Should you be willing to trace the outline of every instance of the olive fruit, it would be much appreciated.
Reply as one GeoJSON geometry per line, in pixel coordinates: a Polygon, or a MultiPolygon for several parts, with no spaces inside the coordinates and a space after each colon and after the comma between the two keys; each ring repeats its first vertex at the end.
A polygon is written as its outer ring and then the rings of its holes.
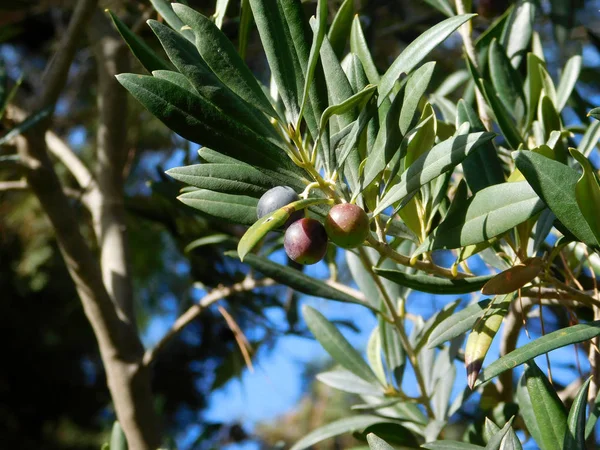
{"type": "Polygon", "coordinates": [[[354,204],[345,203],[333,206],[330,210],[325,220],[325,230],[330,240],[340,247],[348,249],[360,246],[365,240],[369,233],[369,218],[362,208],[354,204]]]}
{"type": "MultiPolygon", "coordinates": [[[[265,192],[259,200],[257,207],[257,216],[259,219],[293,202],[300,200],[299,196],[292,188],[285,186],[277,186],[265,192]]],[[[289,218],[284,225],[286,229],[289,225],[303,217],[303,211],[295,211],[289,218]]]]}
{"type": "Polygon", "coordinates": [[[289,258],[298,263],[306,265],[315,264],[323,258],[326,252],[327,246],[327,234],[324,227],[319,221],[309,218],[303,218],[291,224],[287,229],[284,236],[284,247],[289,258]]]}

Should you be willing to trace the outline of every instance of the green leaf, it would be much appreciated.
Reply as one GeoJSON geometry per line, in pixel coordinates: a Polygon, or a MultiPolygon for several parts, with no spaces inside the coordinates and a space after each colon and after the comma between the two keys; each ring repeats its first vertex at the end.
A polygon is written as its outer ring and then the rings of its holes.
{"type": "Polygon", "coordinates": [[[542,79],[540,69],[540,67],[544,67],[545,62],[532,53],[527,53],[527,76],[525,82],[524,92],[527,105],[527,118],[525,124],[526,129],[530,127],[535,117],[538,107],[538,105],[542,90],[542,79]]]}
{"type": "Polygon", "coordinates": [[[447,0],[425,0],[425,2],[429,4],[444,14],[449,17],[451,17],[455,15],[455,13],[449,1],[447,0]]]}
{"type": "Polygon", "coordinates": [[[155,51],[134,33],[110,10],[106,10],[110,17],[115,27],[134,55],[146,70],[151,73],[155,70],[172,70],[172,66],[154,52],[155,51]]]}
{"type": "Polygon", "coordinates": [[[382,349],[384,354],[387,368],[394,378],[398,386],[402,386],[402,380],[406,363],[406,357],[405,350],[400,341],[398,331],[393,325],[386,322],[380,318],[379,323],[379,327],[381,338],[382,349]]]}
{"type": "Polygon", "coordinates": [[[532,401],[527,388],[525,374],[523,373],[519,380],[517,385],[516,400],[519,405],[519,412],[525,423],[527,431],[531,436],[536,443],[541,443],[541,434],[535,414],[533,410],[532,401]]]}
{"type": "Polygon", "coordinates": [[[224,193],[246,195],[258,198],[270,188],[277,186],[277,183],[252,166],[244,164],[200,164],[173,168],[165,172],[175,179],[195,187],[224,193]]]}
{"type": "Polygon", "coordinates": [[[367,359],[371,368],[377,376],[382,385],[386,385],[386,377],[382,357],[382,349],[381,334],[378,326],[376,326],[371,333],[367,346],[367,359]]]}
{"type": "MultiPolygon", "coordinates": [[[[472,152],[463,160],[462,165],[466,180],[472,192],[475,193],[487,187],[504,182],[504,176],[501,162],[498,156],[495,148],[493,142],[485,143],[477,152],[472,152]]],[[[457,125],[459,126],[466,122],[470,123],[470,132],[482,131],[486,131],[476,112],[462,99],[458,101],[457,110],[457,125]]]]}
{"type": "Polygon", "coordinates": [[[600,122],[595,122],[589,126],[582,137],[580,143],[577,148],[578,151],[587,157],[589,157],[594,148],[596,147],[600,140],[600,122]]]}
{"type": "Polygon", "coordinates": [[[579,55],[573,55],[567,62],[562,72],[559,85],[557,89],[556,98],[557,101],[556,106],[557,111],[560,113],[565,106],[573,90],[581,72],[582,62],[582,57],[579,55]]]}
{"type": "Polygon", "coordinates": [[[488,240],[509,230],[539,213],[545,206],[527,182],[504,183],[488,187],[478,192],[466,202],[461,202],[453,213],[447,215],[445,219],[426,239],[412,256],[436,249],[452,249],[480,243],[488,240]]]}
{"type": "Polygon", "coordinates": [[[205,246],[212,245],[227,243],[236,243],[237,241],[235,238],[227,234],[221,233],[196,239],[189,243],[184,249],[184,253],[191,253],[194,249],[205,246]]]}
{"type": "MultiPolygon", "coordinates": [[[[359,304],[375,311],[374,307],[355,297],[345,292],[335,288],[322,281],[306,275],[302,272],[287,266],[276,263],[266,258],[253,254],[249,254],[244,258],[244,262],[256,270],[278,282],[306,295],[311,295],[316,297],[325,298],[341,302],[359,304]]],[[[229,251],[224,254],[233,258],[239,258],[237,252],[229,251]]]]}
{"type": "Polygon", "coordinates": [[[180,201],[189,206],[211,216],[227,221],[244,225],[252,225],[256,220],[256,209],[258,201],[256,198],[246,196],[225,194],[202,189],[182,194],[178,198],[180,201]]]}
{"type": "Polygon", "coordinates": [[[314,35],[308,60],[308,65],[305,76],[301,100],[301,106],[296,129],[300,130],[300,121],[304,113],[309,96],[309,90],[312,82],[319,57],[321,46],[325,36],[327,25],[327,15],[328,11],[327,4],[327,0],[318,0],[317,9],[316,26],[314,30],[314,35]]]}
{"type": "Polygon", "coordinates": [[[594,119],[600,120],[600,106],[589,111],[588,116],[591,117],[596,118],[594,119]]]}
{"type": "Polygon", "coordinates": [[[372,425],[383,422],[389,422],[389,419],[371,415],[360,415],[343,418],[313,430],[293,445],[290,450],[302,450],[310,448],[315,444],[329,438],[337,436],[346,433],[350,433],[364,429],[372,425]]]}
{"type": "Polygon", "coordinates": [[[372,450],[394,450],[393,447],[392,447],[383,440],[376,435],[370,432],[367,436],[367,440],[369,444],[369,448],[372,450]]]}
{"type": "Polygon", "coordinates": [[[295,63],[299,64],[293,48],[290,47],[288,39],[289,31],[279,4],[276,0],[250,0],[254,17],[267,58],[280,95],[290,115],[290,123],[297,123],[300,109],[301,90],[304,83],[301,70],[296,74],[295,63]]]}
{"type": "Polygon", "coordinates": [[[249,34],[252,21],[252,13],[250,5],[248,0],[242,0],[241,3],[240,21],[238,33],[238,52],[242,60],[245,59],[249,34]]]}
{"type": "Polygon", "coordinates": [[[598,394],[594,402],[591,406],[588,419],[586,423],[585,430],[585,434],[586,440],[592,432],[594,432],[597,421],[600,416],[600,394],[598,394]]]}
{"type": "Polygon", "coordinates": [[[373,269],[378,275],[391,280],[398,284],[412,289],[416,291],[437,294],[461,294],[473,292],[480,290],[493,276],[492,275],[457,279],[451,279],[441,278],[429,275],[415,274],[409,274],[398,270],[384,269],[375,267],[373,269]]]}
{"type": "Polygon", "coordinates": [[[540,439],[537,443],[542,450],[562,450],[567,426],[567,416],[563,405],[555,390],[548,380],[532,360],[527,366],[524,373],[525,382],[533,410],[540,434],[540,439]]]}
{"type": "Polygon", "coordinates": [[[319,131],[324,131],[331,117],[335,115],[341,115],[353,110],[355,108],[369,101],[374,94],[376,93],[377,87],[373,85],[367,85],[364,89],[348,98],[341,103],[329,106],[323,113],[320,120],[319,131]]]}
{"type": "Polygon", "coordinates": [[[375,65],[363,32],[359,17],[357,14],[353,20],[350,37],[350,48],[352,53],[358,56],[362,64],[367,75],[368,79],[371,84],[378,84],[380,80],[380,76],[375,65]]]}
{"type": "Polygon", "coordinates": [[[338,59],[341,59],[346,46],[347,41],[351,31],[354,14],[354,0],[344,0],[337,12],[332,23],[328,33],[328,38],[332,48],[338,59]]]}
{"type": "Polygon", "coordinates": [[[191,90],[196,92],[218,107],[226,114],[244,124],[258,133],[265,136],[277,145],[281,146],[285,145],[274,128],[269,122],[266,116],[253,106],[249,104],[223,84],[211,70],[202,58],[194,45],[190,43],[170,28],[156,21],[149,20],[148,23],[160,41],[167,54],[179,72],[185,76],[193,86],[191,90]]]}
{"type": "Polygon", "coordinates": [[[585,432],[586,424],[586,411],[588,394],[591,377],[589,377],[582,385],[573,401],[567,420],[567,428],[563,448],[571,450],[585,450],[586,446],[585,442],[586,438],[585,432]]]}
{"type": "Polygon", "coordinates": [[[361,378],[346,370],[340,369],[320,373],[316,375],[317,380],[329,386],[342,391],[360,395],[383,396],[384,393],[382,385],[369,383],[361,378]]]}
{"type": "Polygon", "coordinates": [[[424,94],[432,78],[436,62],[434,61],[425,64],[414,72],[407,82],[404,95],[404,101],[401,106],[401,111],[399,119],[399,125],[402,136],[405,136],[409,130],[418,108],[421,98],[424,94]]]}
{"type": "Polygon", "coordinates": [[[418,354],[420,350],[427,342],[434,329],[445,320],[453,315],[458,305],[460,304],[461,300],[459,299],[447,304],[440,310],[427,320],[418,334],[414,341],[414,351],[418,354]]]}
{"type": "Polygon", "coordinates": [[[232,43],[210,19],[182,4],[173,4],[174,11],[193,31],[195,35],[195,44],[202,58],[220,80],[234,92],[251,105],[253,105],[271,117],[278,117],[276,113],[256,79],[240,57],[232,43]]]}
{"type": "Polygon", "coordinates": [[[257,220],[246,232],[242,237],[239,242],[237,250],[241,261],[243,261],[245,256],[270,232],[275,230],[283,226],[294,212],[302,210],[313,205],[328,203],[328,200],[322,199],[303,199],[291,203],[257,220]]]}
{"type": "Polygon", "coordinates": [[[496,118],[499,127],[508,144],[511,148],[516,149],[523,144],[523,139],[518,130],[506,107],[502,104],[498,98],[498,94],[490,83],[484,79],[479,79],[479,82],[487,102],[490,106],[496,118]]]}
{"type": "Polygon", "coordinates": [[[538,356],[558,348],[588,340],[600,335],[600,320],[586,324],[580,324],[558,330],[538,338],[511,352],[495,361],[482,371],[476,386],[488,381],[507,370],[512,369],[538,356]]]}
{"type": "Polygon", "coordinates": [[[432,27],[418,37],[405,48],[382,77],[379,86],[379,104],[381,104],[390,93],[399,77],[403,73],[407,74],[413,69],[436,47],[455,31],[460,26],[476,15],[472,14],[465,14],[456,16],[446,19],[432,27]]]}
{"type": "Polygon", "coordinates": [[[516,120],[520,121],[525,111],[525,100],[523,90],[523,83],[518,72],[511,66],[510,60],[502,47],[496,39],[492,39],[488,54],[489,61],[488,62],[491,80],[494,88],[503,104],[516,120]]]}
{"type": "MultiPolygon", "coordinates": [[[[411,166],[415,160],[432,148],[435,143],[437,128],[437,120],[432,106],[428,102],[423,109],[418,125],[409,132],[405,137],[405,141],[409,142],[405,145],[407,154],[399,156],[404,156],[404,170],[411,166]]],[[[389,179],[393,179],[396,173],[392,172],[389,179]]],[[[404,142],[400,145],[404,146],[404,142]]]]}
{"type": "Polygon", "coordinates": [[[441,440],[439,441],[429,442],[422,445],[421,447],[426,449],[433,450],[472,450],[483,449],[484,447],[479,446],[472,444],[457,441],[449,440],[441,440]]]}
{"type": "Polygon", "coordinates": [[[193,43],[195,39],[194,34],[190,29],[184,29],[185,25],[178,16],[173,10],[173,5],[169,1],[165,0],[150,0],[154,8],[165,20],[172,28],[184,36],[188,40],[193,43]]]}
{"type": "Polygon", "coordinates": [[[269,175],[284,184],[302,191],[307,183],[303,171],[296,167],[282,150],[274,144],[225,114],[209,101],[170,82],[153,77],[131,74],[119,74],[116,79],[151,112],[171,129],[186,139],[212,148],[224,154],[257,167],[264,168],[269,175]]]}
{"type": "Polygon", "coordinates": [[[392,158],[398,151],[402,138],[398,123],[401,111],[404,95],[404,90],[405,84],[403,84],[387,112],[385,119],[385,123],[382,123],[378,131],[374,144],[367,157],[363,172],[362,186],[365,188],[378,178],[392,158]]]}
{"type": "Polygon", "coordinates": [[[538,153],[526,151],[518,151],[515,158],[516,166],[536,192],[544,201],[563,225],[581,241],[592,247],[598,247],[599,243],[583,215],[577,201],[575,191],[579,176],[578,172],[564,164],[550,159],[538,153]]]}
{"type": "Polygon", "coordinates": [[[583,172],[576,185],[576,189],[575,193],[577,202],[583,215],[595,236],[597,241],[600,242],[600,217],[598,212],[600,211],[600,185],[594,168],[586,157],[574,149],[570,149],[571,154],[583,168],[583,172]]]}
{"type": "Polygon", "coordinates": [[[513,67],[517,68],[528,46],[532,36],[535,13],[535,6],[533,2],[527,0],[519,3],[514,9],[508,19],[503,31],[501,42],[506,52],[512,63],[513,67]]]}
{"type": "Polygon", "coordinates": [[[557,96],[555,87],[551,77],[550,76],[544,65],[539,65],[538,69],[540,72],[540,77],[542,85],[543,92],[549,97],[553,105],[557,105],[557,96]]]}
{"type": "Polygon", "coordinates": [[[490,439],[488,443],[485,448],[487,450],[500,450],[503,440],[508,433],[511,429],[511,427],[514,417],[512,417],[504,426],[504,427],[494,434],[490,439]]]}
{"type": "Polygon", "coordinates": [[[420,156],[401,176],[397,184],[389,190],[372,214],[376,215],[396,202],[406,198],[418,191],[422,186],[460,163],[469,153],[493,138],[495,134],[486,132],[481,132],[456,136],[446,140],[434,147],[428,152],[420,156]]]}
{"type": "Polygon", "coordinates": [[[486,299],[474,304],[470,305],[447,318],[433,328],[427,341],[428,348],[434,348],[449,340],[450,340],[470,330],[477,321],[484,313],[492,300],[486,299]]]}
{"type": "Polygon", "coordinates": [[[222,28],[223,21],[225,17],[228,5],[229,5],[229,0],[217,0],[215,10],[215,12],[212,17],[214,21],[216,26],[220,29],[222,28]]]}
{"type": "Polygon", "coordinates": [[[377,377],[363,359],[359,352],[349,343],[334,325],[330,322],[319,312],[315,309],[307,305],[303,305],[302,309],[302,313],[308,327],[317,340],[336,362],[346,369],[367,382],[375,384],[379,384],[377,377]]]}
{"type": "Polygon", "coordinates": [[[47,118],[52,112],[54,108],[54,105],[52,105],[32,114],[20,123],[8,131],[5,135],[0,138],[0,146],[5,144],[15,137],[25,132],[36,125],[41,121],[47,118]]]}
{"type": "Polygon", "coordinates": [[[119,422],[115,421],[112,428],[110,444],[110,450],[127,450],[128,446],[125,435],[119,422]]]}
{"type": "Polygon", "coordinates": [[[179,72],[163,70],[157,70],[152,72],[152,76],[169,82],[176,85],[181,88],[187,91],[192,92],[195,90],[194,87],[186,77],[179,72]]]}

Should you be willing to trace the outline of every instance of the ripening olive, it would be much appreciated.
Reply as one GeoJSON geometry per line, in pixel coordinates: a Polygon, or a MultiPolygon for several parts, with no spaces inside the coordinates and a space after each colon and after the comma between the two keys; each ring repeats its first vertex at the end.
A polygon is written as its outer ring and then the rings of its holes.
{"type": "Polygon", "coordinates": [[[323,258],[326,252],[327,246],[327,235],[323,226],[319,221],[309,218],[303,218],[291,224],[286,230],[284,238],[284,247],[287,254],[292,260],[298,263],[306,265],[315,264],[323,258]]]}
{"type": "Polygon", "coordinates": [[[361,245],[367,237],[369,232],[369,218],[362,208],[354,204],[345,203],[333,206],[330,210],[325,221],[325,229],[329,238],[333,242],[337,245],[343,248],[355,248],[361,245]]]}
{"type": "MultiPolygon", "coordinates": [[[[259,200],[257,207],[257,217],[260,218],[273,212],[293,202],[300,200],[299,196],[292,188],[285,186],[277,186],[267,191],[259,200]]],[[[289,225],[303,217],[303,211],[293,212],[287,222],[283,225],[286,229],[289,225]]]]}

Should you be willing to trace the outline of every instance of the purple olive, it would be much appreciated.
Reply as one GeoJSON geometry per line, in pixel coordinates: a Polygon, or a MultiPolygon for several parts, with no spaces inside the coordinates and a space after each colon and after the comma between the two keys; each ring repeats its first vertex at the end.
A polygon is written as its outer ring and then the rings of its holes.
{"type": "Polygon", "coordinates": [[[369,235],[369,220],[368,216],[363,209],[354,204],[345,203],[333,206],[330,210],[325,220],[325,230],[330,240],[340,247],[345,248],[355,248],[361,245],[369,235]]]}
{"type": "Polygon", "coordinates": [[[327,234],[324,227],[319,221],[309,218],[303,218],[291,224],[286,230],[284,238],[284,247],[289,258],[298,263],[306,265],[314,264],[323,259],[327,249],[327,234]]]}
{"type": "MultiPolygon", "coordinates": [[[[285,186],[278,186],[267,191],[259,200],[257,207],[257,216],[259,219],[293,202],[300,200],[299,196],[292,188],[285,186]]],[[[302,218],[303,216],[303,211],[295,211],[283,226],[286,228],[294,222],[302,218]]]]}

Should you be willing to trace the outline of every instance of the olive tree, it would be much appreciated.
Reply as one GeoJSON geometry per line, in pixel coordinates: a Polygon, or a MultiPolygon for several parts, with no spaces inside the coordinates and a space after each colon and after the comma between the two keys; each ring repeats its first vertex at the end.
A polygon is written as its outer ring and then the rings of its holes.
{"type": "MultiPolygon", "coordinates": [[[[599,111],[591,108],[575,89],[583,66],[580,53],[567,57],[558,77],[552,75],[536,25],[545,15],[534,0],[517,1],[481,32],[472,27],[471,1],[428,0],[444,17],[410,43],[384,71],[375,64],[355,2],[346,0],[333,15],[326,0],[317,0],[315,17],[307,19],[300,0],[244,0],[241,5],[238,49],[219,28],[228,2],[217,2],[217,15],[208,18],[185,4],[151,0],[164,21],[148,20],[168,59],[156,53],[113,14],[114,24],[148,74],[119,73],[116,80],[159,120],[182,137],[200,145],[197,164],[171,169],[167,174],[184,184],[178,200],[208,216],[249,227],[229,257],[244,262],[248,275],[242,283],[210,292],[198,308],[207,306],[233,290],[251,290],[261,285],[284,285],[304,294],[360,305],[379,319],[367,346],[366,359],[321,312],[306,305],[302,311],[307,327],[336,363],[336,369],[318,375],[321,382],[361,397],[360,412],[315,430],[293,445],[294,450],[308,448],[324,439],[352,430],[373,449],[404,448],[521,448],[525,436],[544,449],[584,448],[596,425],[600,361],[596,340],[600,333],[600,299],[597,294],[596,274],[600,269],[600,188],[597,171],[590,161],[600,136],[599,111]],[[590,370],[577,376],[576,389],[561,393],[533,359],[574,343],[587,353],[590,370]],[[482,393],[500,412],[471,434],[449,441],[451,418],[462,411],[474,393],[482,393]],[[465,307],[457,299],[426,320],[405,311],[410,291],[446,295],[482,294],[465,307]],[[434,91],[431,85],[438,63],[429,56],[457,32],[464,51],[464,67],[451,74],[434,91]],[[244,61],[251,21],[255,22],[270,69],[271,82],[262,84],[244,61]],[[568,319],[568,323],[515,348],[525,316],[535,312],[542,320],[545,311],[568,319]],[[325,257],[331,270],[321,278],[309,277],[298,264],[280,264],[270,257],[283,247],[294,262],[313,264],[325,257]],[[334,267],[343,261],[348,266],[356,287],[338,282],[334,267]],[[500,358],[483,363],[494,339],[500,339],[500,358]],[[578,125],[566,126],[563,113],[567,105],[581,118],[578,125]],[[486,273],[478,276],[471,269],[476,260],[485,262],[486,273]],[[466,380],[467,387],[452,399],[452,389],[466,380]],[[457,377],[456,360],[464,364],[464,377],[457,377]],[[524,365],[520,378],[513,379],[513,369],[524,365]],[[411,385],[404,373],[411,373],[417,386],[411,385]]],[[[110,339],[124,338],[130,345],[131,363],[116,366],[113,377],[130,376],[131,368],[139,368],[141,349],[125,324],[110,309],[111,291],[85,278],[85,273],[98,271],[70,237],[62,242],[66,256],[82,262],[71,269],[86,307],[98,308],[96,328],[115,327],[110,339]],[[98,298],[87,304],[90,288],[98,298]]],[[[137,438],[136,429],[152,428],[153,415],[118,407],[121,395],[151,398],[146,384],[112,393],[128,441],[135,448],[151,448],[157,437],[137,438]]],[[[34,165],[27,180],[43,201],[52,202],[46,176],[41,183],[34,165]]],[[[21,153],[45,165],[33,135],[21,153]]],[[[564,41],[570,25],[556,19],[556,36],[564,41]]],[[[553,17],[561,18],[560,2],[553,2],[553,17]]],[[[64,218],[55,217],[59,231],[64,218]]]]}

